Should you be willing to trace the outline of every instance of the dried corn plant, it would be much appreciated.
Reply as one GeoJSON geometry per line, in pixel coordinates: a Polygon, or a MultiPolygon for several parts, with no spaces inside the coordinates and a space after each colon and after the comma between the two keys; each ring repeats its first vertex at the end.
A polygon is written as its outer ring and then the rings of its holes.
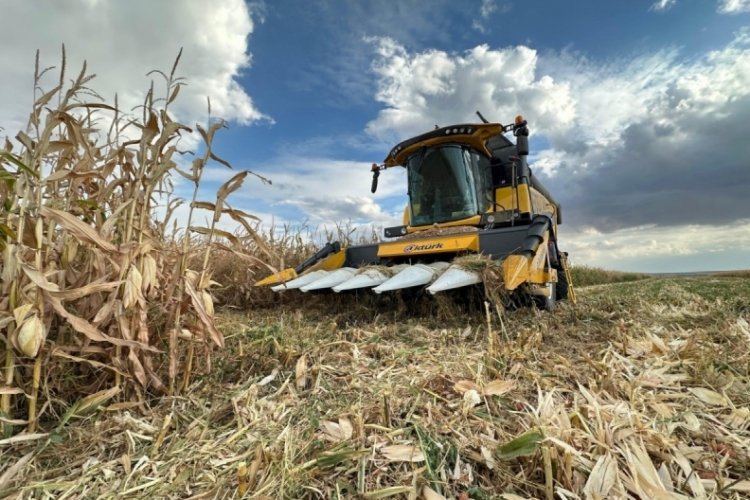
{"type": "Polygon", "coordinates": [[[88,87],[93,77],[84,69],[66,85],[64,48],[58,84],[44,93],[38,87],[45,72],[36,63],[35,76],[37,98],[30,115],[28,129],[15,135],[15,141],[6,139],[0,155],[0,243],[2,271],[0,278],[0,348],[3,354],[0,376],[0,414],[5,435],[21,424],[35,430],[43,410],[51,420],[58,420],[65,406],[91,394],[109,399],[119,394],[123,399],[143,403],[149,393],[173,393],[189,383],[197,346],[208,356],[211,345],[222,347],[225,341],[214,323],[210,253],[218,247],[255,263],[261,262],[242,248],[237,236],[218,230],[215,223],[225,213],[255,236],[250,215],[227,206],[226,198],[241,186],[249,172],[239,172],[220,188],[213,203],[197,201],[202,172],[211,160],[229,167],[212,149],[213,138],[223,123],[209,120],[209,127],[196,126],[203,142],[190,170],[178,168],[178,141],[192,129],[172,119],[169,109],[184,82],[175,75],[179,55],[170,73],[151,72],[166,81],[166,97],[156,98],[153,82],[136,118],[123,116],[116,102],[110,106],[88,87]],[[170,199],[163,222],[156,221],[157,201],[173,191],[173,176],[178,173],[195,185],[186,232],[165,234],[180,200],[170,199]],[[194,209],[210,209],[214,214],[210,227],[192,227],[194,209]],[[188,263],[197,263],[199,267],[190,270],[188,263]]]}

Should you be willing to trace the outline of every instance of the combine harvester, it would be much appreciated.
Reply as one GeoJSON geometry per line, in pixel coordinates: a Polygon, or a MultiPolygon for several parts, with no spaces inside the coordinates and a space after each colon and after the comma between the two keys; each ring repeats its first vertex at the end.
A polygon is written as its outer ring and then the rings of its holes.
{"type": "Polygon", "coordinates": [[[338,292],[368,288],[379,294],[408,288],[423,287],[431,294],[482,283],[482,273],[465,264],[467,255],[483,255],[497,266],[502,278],[502,287],[511,295],[530,296],[542,309],[553,310],[556,300],[569,298],[575,301],[566,254],[559,250],[557,242],[557,226],[561,221],[560,206],[532,174],[527,162],[529,129],[525,120],[519,115],[511,126],[488,122],[477,112],[483,123],[454,125],[434,130],[402,142],[392,149],[382,165],[373,164],[372,192],[376,192],[380,171],[395,167],[407,169],[409,203],[404,212],[403,225],[384,229],[385,237],[391,241],[342,248],[338,242],[330,243],[294,269],[286,269],[257,282],[256,286],[271,286],[275,292],[298,289],[302,291],[331,290],[338,292]],[[504,134],[511,132],[516,138],[515,146],[504,134]]]}

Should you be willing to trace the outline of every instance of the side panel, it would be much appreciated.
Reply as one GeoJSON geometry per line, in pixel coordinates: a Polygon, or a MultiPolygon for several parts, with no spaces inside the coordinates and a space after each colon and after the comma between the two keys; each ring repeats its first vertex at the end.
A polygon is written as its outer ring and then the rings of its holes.
{"type": "Polygon", "coordinates": [[[530,189],[533,202],[537,214],[545,214],[543,213],[553,214],[552,220],[557,220],[557,209],[555,205],[539,191],[533,187],[530,189]]]}
{"type": "Polygon", "coordinates": [[[528,213],[532,212],[529,188],[527,184],[522,183],[518,184],[517,191],[511,186],[502,187],[495,190],[495,211],[517,209],[521,213],[528,213]]]}
{"type": "Polygon", "coordinates": [[[405,240],[389,243],[383,243],[379,246],[378,257],[395,257],[443,253],[456,253],[462,251],[468,251],[477,252],[479,248],[479,242],[477,233],[470,233],[466,234],[457,234],[440,237],[426,237],[423,239],[405,240]]]}
{"type": "Polygon", "coordinates": [[[366,245],[354,246],[346,248],[346,258],[344,263],[344,267],[360,267],[371,264],[378,264],[380,260],[378,256],[378,244],[372,244],[370,245],[366,245]]]}
{"type": "Polygon", "coordinates": [[[528,225],[523,225],[479,231],[479,251],[485,255],[489,255],[494,259],[502,258],[520,249],[527,234],[528,225]]]}

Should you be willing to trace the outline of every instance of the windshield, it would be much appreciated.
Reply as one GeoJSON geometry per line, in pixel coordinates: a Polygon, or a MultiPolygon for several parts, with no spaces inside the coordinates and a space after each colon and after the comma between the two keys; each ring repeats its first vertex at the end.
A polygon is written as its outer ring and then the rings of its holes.
{"type": "Polygon", "coordinates": [[[483,193],[485,172],[480,166],[479,155],[468,148],[458,145],[448,145],[434,148],[425,148],[411,156],[407,163],[409,182],[409,193],[411,205],[411,225],[417,226],[454,220],[470,217],[479,213],[478,193],[483,193]]]}

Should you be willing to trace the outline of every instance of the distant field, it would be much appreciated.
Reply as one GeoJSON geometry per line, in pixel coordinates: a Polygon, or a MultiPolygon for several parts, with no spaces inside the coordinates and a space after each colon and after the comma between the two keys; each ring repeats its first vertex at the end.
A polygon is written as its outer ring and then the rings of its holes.
{"type": "Polygon", "coordinates": [[[571,270],[572,277],[574,285],[579,287],[595,285],[635,281],[650,278],[651,275],[644,273],[625,272],[608,270],[596,267],[584,266],[574,266],[571,270]]]}
{"type": "Polygon", "coordinates": [[[196,378],[186,395],[157,401],[147,414],[102,411],[85,421],[75,421],[51,440],[0,447],[7,464],[33,452],[36,465],[0,487],[0,494],[96,496],[118,492],[125,497],[182,498],[197,494],[205,498],[238,498],[245,489],[256,498],[553,498],[672,497],[677,494],[693,497],[747,498],[750,493],[750,353],[750,279],[709,277],[637,280],[579,289],[579,305],[562,304],[552,315],[527,308],[489,317],[480,311],[468,316],[438,305],[429,317],[407,318],[404,303],[358,306],[352,300],[306,296],[312,303],[248,313],[222,313],[217,317],[228,348],[214,356],[212,374],[196,378]]]}

